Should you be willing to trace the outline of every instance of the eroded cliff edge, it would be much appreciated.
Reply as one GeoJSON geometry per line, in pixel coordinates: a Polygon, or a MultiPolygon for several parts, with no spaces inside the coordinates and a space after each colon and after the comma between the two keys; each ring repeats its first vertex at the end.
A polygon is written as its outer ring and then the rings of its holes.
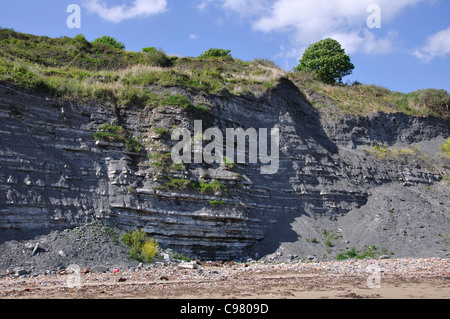
{"type": "Polygon", "coordinates": [[[428,156],[435,157],[450,132],[449,124],[442,119],[413,117],[408,115],[378,113],[362,118],[347,116],[336,118],[312,107],[293,83],[283,77],[276,87],[262,94],[237,96],[229,93],[207,94],[178,87],[148,86],[150,92],[168,96],[176,94],[186,96],[191,102],[206,105],[207,109],[186,109],[167,105],[144,108],[82,103],[61,102],[38,93],[25,92],[13,86],[0,85],[0,228],[3,240],[25,238],[73,227],[97,220],[130,229],[140,227],[159,240],[161,245],[201,258],[220,259],[270,256],[290,258],[312,256],[331,258],[351,247],[377,246],[400,257],[447,256],[450,210],[448,200],[448,186],[443,180],[443,170],[449,167],[448,158],[442,158],[438,167],[422,155],[407,157],[406,162],[395,159],[383,159],[370,152],[375,144],[402,148],[416,146],[428,156]],[[193,120],[202,120],[204,127],[233,128],[280,128],[280,168],[276,175],[260,175],[260,164],[228,165],[188,164],[176,167],[165,162],[164,157],[175,143],[166,135],[177,126],[193,131],[193,120]],[[123,128],[129,137],[139,141],[139,147],[127,147],[126,143],[96,140],[93,135],[105,123],[123,128]],[[179,181],[209,183],[215,179],[224,184],[227,192],[202,193],[179,181]],[[177,188],[169,187],[171,181],[178,181],[177,188]]]}

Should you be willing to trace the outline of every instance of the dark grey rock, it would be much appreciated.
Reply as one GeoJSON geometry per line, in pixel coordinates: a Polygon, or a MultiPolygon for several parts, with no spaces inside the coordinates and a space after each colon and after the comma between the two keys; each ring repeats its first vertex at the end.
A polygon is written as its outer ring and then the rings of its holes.
{"type": "Polygon", "coordinates": [[[16,267],[13,269],[15,276],[23,276],[29,273],[30,272],[26,271],[23,267],[16,267]]]}
{"type": "Polygon", "coordinates": [[[98,265],[93,266],[95,267],[90,268],[90,272],[95,273],[106,273],[108,272],[108,268],[104,266],[98,265]]]}

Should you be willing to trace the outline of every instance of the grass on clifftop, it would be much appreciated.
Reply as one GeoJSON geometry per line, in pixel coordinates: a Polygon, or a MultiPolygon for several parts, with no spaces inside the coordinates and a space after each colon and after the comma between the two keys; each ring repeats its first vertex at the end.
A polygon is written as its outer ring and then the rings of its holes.
{"type": "Polygon", "coordinates": [[[294,72],[288,76],[305,94],[310,103],[317,109],[329,107],[331,102],[341,113],[359,116],[366,115],[375,111],[387,113],[403,113],[416,116],[432,116],[444,118],[448,120],[450,117],[449,109],[450,103],[450,95],[445,90],[433,89],[421,89],[407,94],[390,90],[381,86],[364,84],[357,82],[350,85],[339,84],[335,85],[326,84],[315,79],[314,74],[303,72],[294,72]]]}
{"type": "Polygon", "coordinates": [[[101,101],[126,106],[131,105],[142,106],[153,105],[156,99],[146,88],[150,85],[170,86],[180,86],[208,93],[217,93],[223,91],[228,91],[234,94],[244,94],[257,91],[264,91],[274,86],[284,72],[265,59],[246,62],[235,59],[230,56],[216,57],[180,58],[167,56],[163,51],[152,48],[145,48],[140,52],[127,51],[98,42],[89,42],[81,35],[74,38],[65,37],[56,39],[20,33],[9,29],[0,29],[0,82],[9,82],[25,89],[38,89],[57,98],[76,101],[101,101]]]}
{"type": "MultiPolygon", "coordinates": [[[[298,87],[313,106],[318,109],[333,109],[333,113],[349,114],[359,116],[378,111],[390,113],[399,112],[417,116],[435,116],[449,119],[449,111],[450,97],[445,90],[427,89],[406,94],[389,90],[380,86],[355,83],[351,85],[328,85],[316,80],[314,74],[302,72],[285,72],[266,59],[256,59],[252,61],[242,61],[232,57],[229,50],[212,49],[197,57],[180,57],[167,56],[164,52],[153,47],[146,47],[140,52],[127,51],[96,41],[89,42],[84,36],[52,38],[21,33],[10,29],[0,29],[0,82],[7,82],[26,89],[37,89],[51,96],[64,100],[83,102],[93,101],[127,107],[128,106],[140,107],[165,105],[165,99],[149,91],[148,86],[155,85],[167,87],[179,86],[206,93],[216,94],[226,91],[236,95],[260,94],[274,87],[281,78],[288,78],[298,87]]],[[[171,100],[167,102],[179,104],[189,109],[189,101],[175,101],[171,100]]]]}

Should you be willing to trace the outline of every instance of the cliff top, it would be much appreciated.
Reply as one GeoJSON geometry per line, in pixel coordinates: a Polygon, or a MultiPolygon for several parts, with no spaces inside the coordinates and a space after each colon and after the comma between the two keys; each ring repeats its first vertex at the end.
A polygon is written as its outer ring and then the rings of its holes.
{"type": "Polygon", "coordinates": [[[219,57],[179,57],[166,55],[163,51],[152,48],[145,48],[140,52],[128,51],[95,41],[89,42],[83,36],[52,38],[21,33],[10,29],[0,29],[0,82],[12,84],[28,90],[35,89],[59,99],[81,102],[90,102],[111,103],[115,105],[142,107],[156,105],[159,99],[146,88],[150,85],[154,85],[166,87],[179,86],[210,94],[219,94],[225,92],[237,95],[259,95],[275,87],[281,78],[287,78],[297,86],[311,105],[328,113],[361,116],[378,111],[388,113],[403,113],[416,116],[433,116],[449,119],[450,96],[445,90],[427,89],[409,93],[394,92],[380,86],[363,84],[356,82],[350,85],[327,85],[315,79],[314,74],[302,72],[286,72],[267,59],[256,59],[252,61],[242,61],[233,57],[229,54],[219,57]]]}

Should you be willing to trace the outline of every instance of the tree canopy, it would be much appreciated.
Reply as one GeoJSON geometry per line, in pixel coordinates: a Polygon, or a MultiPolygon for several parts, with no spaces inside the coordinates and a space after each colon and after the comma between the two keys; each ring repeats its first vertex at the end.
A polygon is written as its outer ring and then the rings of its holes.
{"type": "Polygon", "coordinates": [[[352,73],[354,66],[351,62],[349,56],[347,55],[339,42],[331,38],[327,38],[313,44],[306,49],[302,57],[299,61],[301,63],[293,70],[315,72],[318,78],[322,81],[328,84],[335,84],[337,81],[342,82],[342,78],[352,73]]]}

